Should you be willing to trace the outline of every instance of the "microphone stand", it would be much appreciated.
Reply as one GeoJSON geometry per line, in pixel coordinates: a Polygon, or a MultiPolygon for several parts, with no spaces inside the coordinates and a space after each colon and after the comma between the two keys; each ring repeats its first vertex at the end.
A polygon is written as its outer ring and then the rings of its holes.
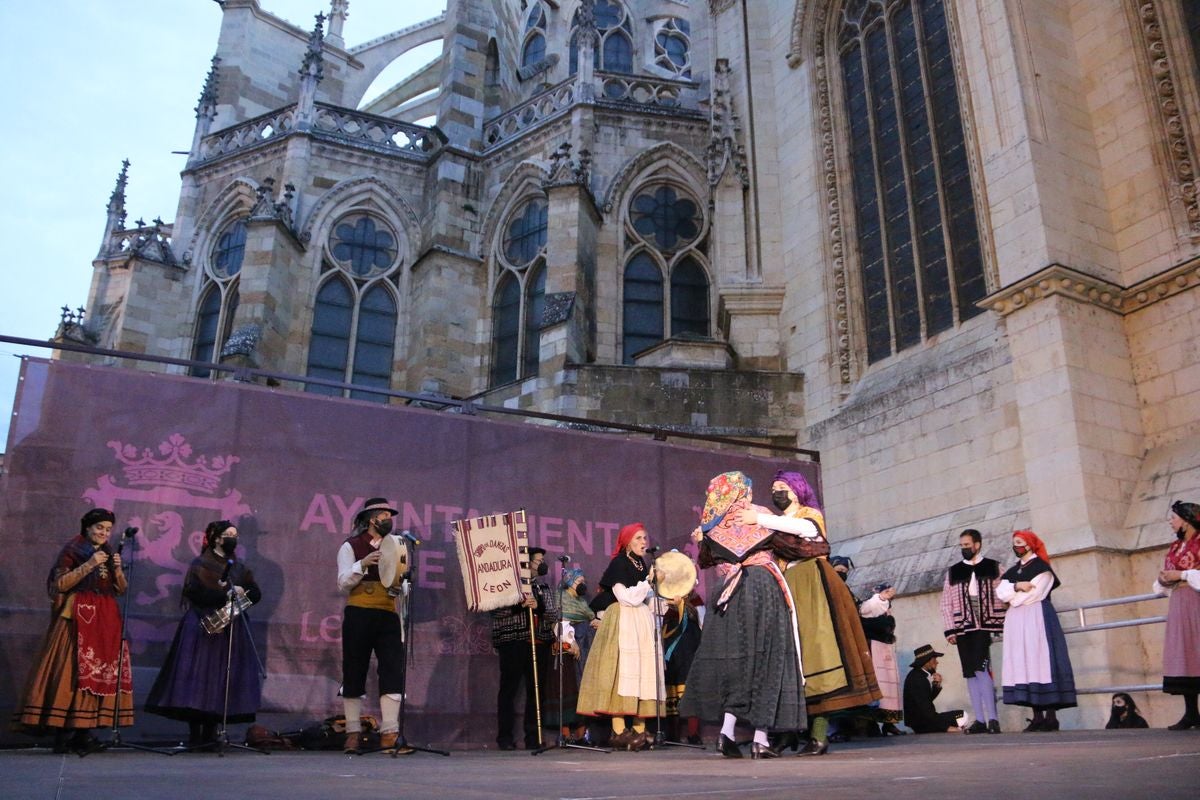
{"type": "MultiPolygon", "coordinates": [[[[229,742],[227,727],[231,681],[232,653],[235,630],[240,618],[244,617],[244,611],[236,614],[236,588],[231,580],[227,589],[227,602],[232,603],[231,610],[231,620],[227,630],[229,634],[228,638],[223,710],[221,723],[215,742],[202,744],[197,749],[215,748],[219,757],[223,757],[227,749],[237,749],[267,755],[269,751],[244,744],[229,742]]],[[[247,634],[252,635],[247,622],[242,620],[246,626],[247,634]]]]}
{"type": "MultiPolygon", "coordinates": [[[[653,748],[669,746],[704,749],[704,745],[698,745],[667,739],[663,726],[663,711],[665,687],[665,648],[663,624],[663,616],[659,602],[663,599],[659,593],[660,576],[657,570],[657,548],[654,548],[652,566],[654,575],[652,609],[656,630],[654,638],[655,646],[655,656],[661,680],[656,680],[656,727],[653,748]]],[[[686,601],[680,613],[680,626],[684,625],[684,617],[687,613],[686,601]]]]}
{"type": "MultiPolygon", "coordinates": [[[[121,687],[128,648],[126,636],[130,597],[133,593],[132,577],[137,547],[135,538],[136,528],[127,528],[117,552],[119,556],[123,552],[125,540],[132,540],[129,565],[124,564],[127,584],[125,595],[122,600],[122,608],[118,657],[118,665],[114,698],[114,708],[110,738],[107,742],[102,742],[78,754],[82,758],[95,752],[114,750],[136,750],[165,755],[173,755],[172,751],[161,749],[138,743],[123,741],[119,728],[121,687]]],[[[113,575],[115,586],[115,569],[113,575]]],[[[130,694],[132,702],[132,686],[130,694]]]]}
{"type": "MultiPolygon", "coordinates": [[[[395,758],[402,754],[398,751],[407,749],[406,755],[416,752],[421,752],[449,757],[449,751],[414,745],[408,742],[405,736],[407,701],[407,684],[408,668],[414,648],[412,619],[413,607],[412,599],[417,585],[416,577],[417,561],[414,548],[420,543],[409,536],[402,536],[414,546],[413,556],[410,560],[408,575],[402,583],[399,597],[402,637],[404,645],[404,653],[401,662],[401,696],[397,738],[395,746],[396,750],[390,755],[395,758]]],[[[381,752],[385,749],[381,747],[372,750],[364,751],[362,755],[381,752]]]]}
{"type": "MultiPolygon", "coordinates": [[[[558,732],[554,743],[544,745],[532,751],[531,755],[535,756],[552,749],[576,749],[607,753],[611,753],[613,749],[568,742],[562,732],[565,717],[563,687],[563,648],[561,640],[563,632],[561,626],[565,625],[563,613],[563,601],[565,590],[561,573],[558,592],[558,621],[555,626],[557,643],[556,664],[558,679],[557,693],[558,709],[558,732]]],[[[560,573],[564,571],[567,557],[563,555],[560,559],[560,573]]]]}

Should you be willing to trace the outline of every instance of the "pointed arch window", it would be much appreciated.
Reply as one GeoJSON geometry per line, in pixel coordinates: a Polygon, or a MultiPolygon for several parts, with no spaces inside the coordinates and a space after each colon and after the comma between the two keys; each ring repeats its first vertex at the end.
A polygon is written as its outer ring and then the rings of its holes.
{"type": "MultiPolygon", "coordinates": [[[[222,346],[230,335],[239,300],[238,281],[244,259],[247,236],[246,217],[240,217],[221,226],[209,253],[202,278],[203,282],[197,309],[191,358],[196,361],[215,362],[219,360],[222,346]]],[[[191,369],[191,375],[198,377],[210,377],[211,369],[197,367],[191,369]]]]}
{"type": "Polygon", "coordinates": [[[537,373],[540,357],[540,338],[545,302],[546,271],[545,256],[548,232],[548,205],[544,197],[534,197],[520,203],[508,219],[497,247],[495,259],[500,269],[492,304],[493,322],[492,342],[493,346],[490,380],[492,385],[500,385],[537,373]]]}
{"type": "Polygon", "coordinates": [[[530,10],[526,23],[521,54],[521,67],[531,67],[545,60],[546,54],[546,34],[547,26],[545,9],[541,3],[536,3],[530,10]]]}
{"type": "MultiPolygon", "coordinates": [[[[204,292],[198,308],[192,358],[194,361],[210,362],[214,361],[221,310],[221,293],[219,285],[212,282],[204,292]]],[[[206,368],[194,367],[191,374],[195,377],[209,377],[211,371],[206,368]]]]}
{"type": "Polygon", "coordinates": [[[980,313],[975,303],[987,293],[982,253],[943,0],[847,0],[837,38],[846,118],[868,362],[876,362],[980,313]]]}
{"type": "Polygon", "coordinates": [[[403,243],[392,224],[372,209],[349,213],[332,225],[326,243],[325,278],[318,289],[314,304],[306,376],[364,387],[347,390],[313,384],[305,385],[309,392],[387,403],[389,396],[370,391],[366,387],[390,389],[395,368],[396,345],[399,316],[397,289],[397,273],[403,261],[403,243]]]}
{"type": "Polygon", "coordinates": [[[690,52],[690,23],[684,19],[671,17],[660,21],[656,25],[654,41],[655,45],[655,64],[681,78],[690,79],[691,75],[690,52]]]}
{"type": "Polygon", "coordinates": [[[662,341],[668,329],[671,336],[709,336],[711,328],[709,281],[704,265],[704,219],[699,202],[680,185],[659,180],[642,186],[631,195],[626,221],[627,229],[637,243],[626,263],[623,281],[622,326],[622,362],[633,364],[635,354],[662,341]]]}
{"type": "MultiPolygon", "coordinates": [[[[594,53],[594,68],[610,72],[633,73],[633,53],[632,18],[625,6],[618,0],[595,0],[594,15],[599,41],[594,53]]],[[[572,20],[569,61],[569,71],[573,76],[578,70],[578,51],[577,32],[580,14],[578,9],[572,20]]]]}

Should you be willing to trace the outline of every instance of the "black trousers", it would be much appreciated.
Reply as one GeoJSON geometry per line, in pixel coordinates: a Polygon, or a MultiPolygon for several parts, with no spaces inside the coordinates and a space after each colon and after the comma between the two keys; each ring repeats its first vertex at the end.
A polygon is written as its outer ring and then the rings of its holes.
{"type": "Polygon", "coordinates": [[[959,654],[964,678],[970,678],[980,671],[988,671],[990,667],[990,647],[992,639],[991,633],[981,630],[975,630],[957,634],[956,643],[959,654]]]}
{"type": "Polygon", "coordinates": [[[394,611],[346,606],[344,613],[342,636],[342,661],[343,697],[362,697],[366,691],[366,680],[372,652],[376,657],[380,695],[404,691],[403,682],[404,650],[399,616],[394,611]]]}
{"type": "MultiPolygon", "coordinates": [[[[531,648],[528,641],[504,643],[496,647],[499,656],[500,678],[497,696],[497,716],[498,728],[496,740],[498,745],[515,744],[513,729],[515,725],[515,703],[523,684],[525,691],[525,705],[523,725],[525,747],[536,747],[538,739],[537,717],[531,648]]],[[[537,666],[539,678],[546,676],[551,667],[549,643],[537,642],[537,666]]]]}

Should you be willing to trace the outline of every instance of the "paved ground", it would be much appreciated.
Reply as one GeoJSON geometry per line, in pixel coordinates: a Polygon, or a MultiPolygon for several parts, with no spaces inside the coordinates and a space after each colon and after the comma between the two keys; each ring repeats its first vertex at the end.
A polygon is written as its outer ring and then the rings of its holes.
{"type": "Polygon", "coordinates": [[[458,751],[447,757],[419,753],[395,759],[379,755],[349,757],[336,753],[249,753],[160,755],[131,751],[98,753],[86,758],[53,755],[46,749],[0,751],[0,799],[215,798],[359,799],[418,798],[570,798],[580,800],[655,798],[792,798],[882,800],[953,798],[996,800],[1071,798],[1136,800],[1200,796],[1200,732],[1149,731],[1093,731],[985,736],[929,735],[840,745],[827,756],[807,759],[792,757],[766,761],[725,759],[711,750],[670,749],[652,752],[607,754],[557,749],[533,758],[527,752],[458,751]]]}

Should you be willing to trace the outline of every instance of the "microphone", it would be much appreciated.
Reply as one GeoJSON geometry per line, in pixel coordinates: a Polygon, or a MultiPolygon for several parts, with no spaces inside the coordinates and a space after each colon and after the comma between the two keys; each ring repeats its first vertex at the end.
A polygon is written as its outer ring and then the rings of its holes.
{"type": "Polygon", "coordinates": [[[570,561],[569,556],[564,554],[559,556],[557,560],[564,565],[565,565],[570,561]]]}
{"type": "Polygon", "coordinates": [[[414,547],[421,547],[422,541],[414,535],[409,530],[405,529],[395,534],[398,537],[410,543],[414,547]]]}
{"type": "Polygon", "coordinates": [[[128,539],[133,537],[139,532],[139,528],[131,526],[125,528],[123,532],[123,536],[128,539]]]}
{"type": "Polygon", "coordinates": [[[224,570],[218,583],[223,586],[227,585],[227,580],[232,567],[235,564],[234,559],[230,558],[226,561],[224,570]]]}
{"type": "Polygon", "coordinates": [[[652,555],[657,554],[660,549],[658,546],[653,546],[647,548],[646,552],[652,555]]]}

